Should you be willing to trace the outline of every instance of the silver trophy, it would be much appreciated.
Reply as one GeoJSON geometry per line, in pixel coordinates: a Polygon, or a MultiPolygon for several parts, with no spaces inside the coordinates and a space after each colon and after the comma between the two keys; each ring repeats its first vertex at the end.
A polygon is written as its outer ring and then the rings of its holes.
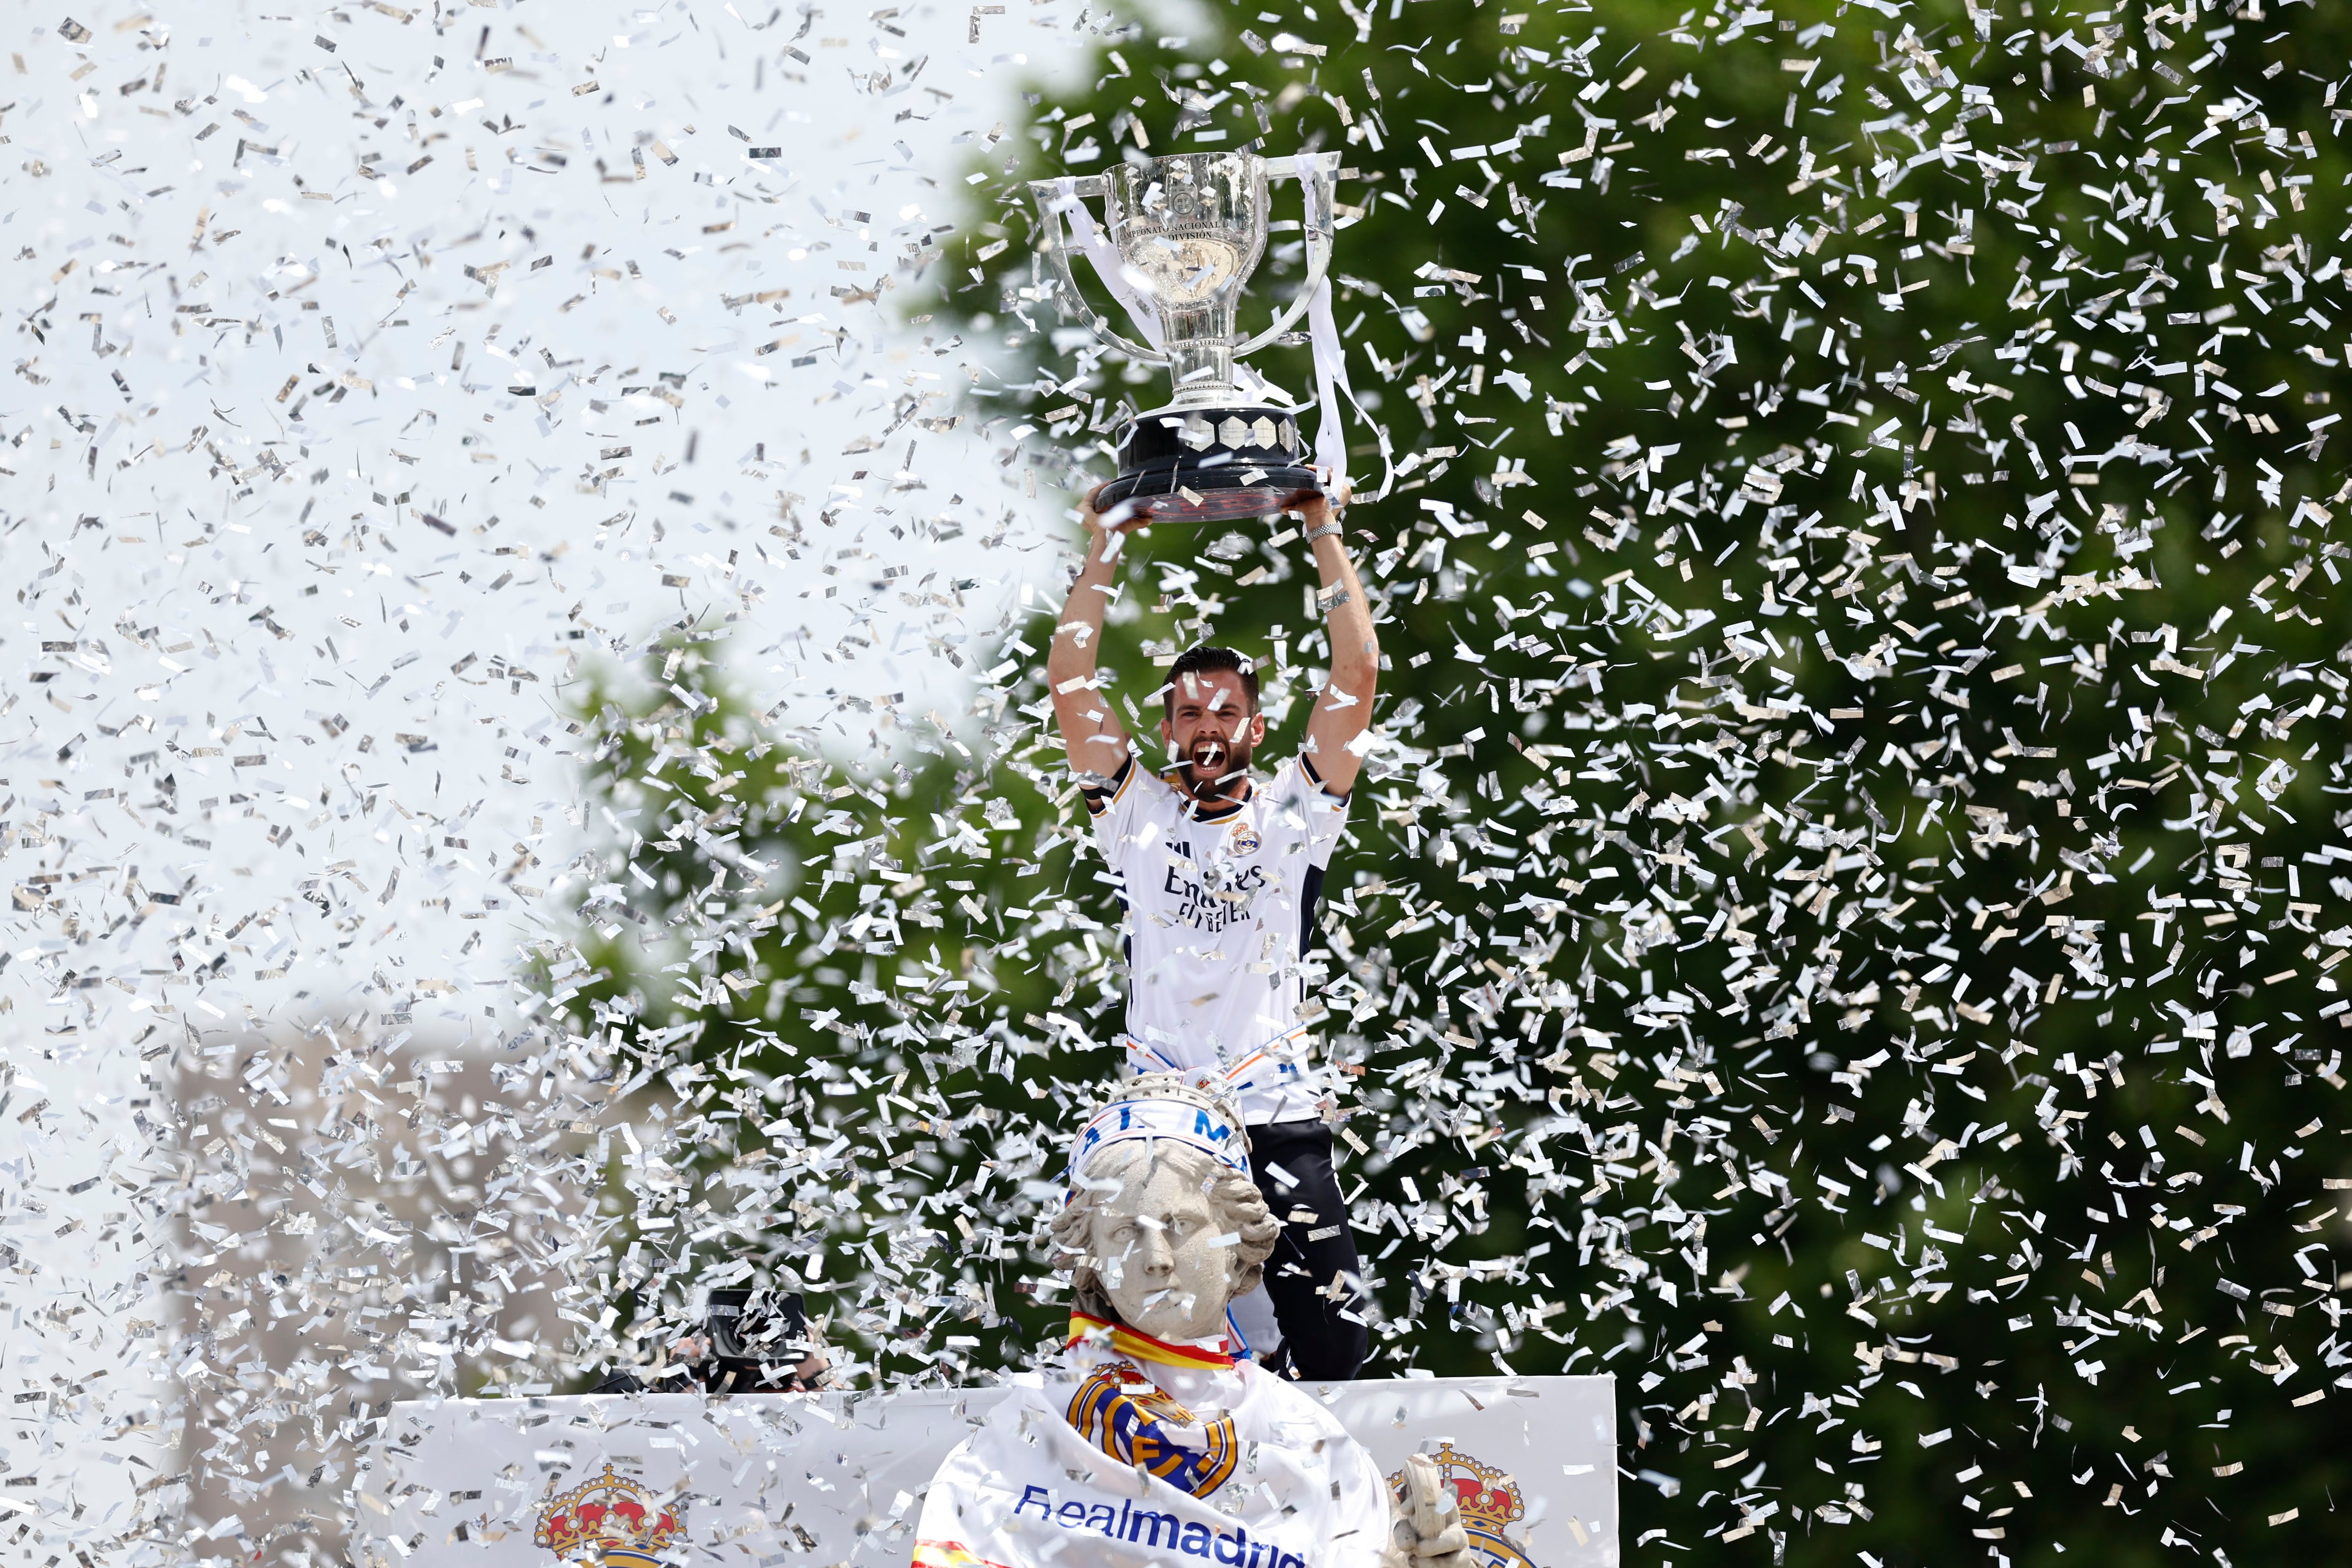
{"type": "Polygon", "coordinates": [[[1328,269],[1334,238],[1333,201],[1341,156],[1334,152],[1271,160],[1244,152],[1181,154],[1125,163],[1104,174],[1032,182],[1063,310],[1082,313],[1097,336],[1139,362],[1168,365],[1175,388],[1171,403],[1135,416],[1121,436],[1118,476],[1097,499],[1105,510],[1121,501],[1162,521],[1210,521],[1273,512],[1318,488],[1316,471],[1304,464],[1295,411],[1250,395],[1235,379],[1234,362],[1286,333],[1308,305],[1328,269]],[[1268,329],[1244,342],[1235,321],[1243,289],[1264,252],[1270,226],[1269,180],[1301,180],[1307,275],[1268,329]],[[1156,342],[1139,343],[1116,330],[1081,294],[1067,258],[1073,241],[1066,218],[1106,285],[1156,342]],[[1108,223],[1098,231],[1083,203],[1100,196],[1108,223]]]}

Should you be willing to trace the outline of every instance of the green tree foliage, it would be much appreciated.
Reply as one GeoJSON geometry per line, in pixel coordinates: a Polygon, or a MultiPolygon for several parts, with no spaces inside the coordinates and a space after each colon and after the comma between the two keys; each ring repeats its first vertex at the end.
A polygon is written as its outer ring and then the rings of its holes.
{"type": "MultiPolygon", "coordinates": [[[[1036,257],[1022,181],[1150,150],[1346,148],[1339,321],[1404,455],[1393,493],[1349,515],[1382,605],[1384,731],[1333,886],[1329,1048],[1360,1076],[1348,1173],[1381,1315],[1374,1372],[1607,1369],[1621,1381],[1630,1547],[1801,1560],[2162,1561],[2174,1547],[2269,1563],[2342,1541],[2336,1274],[2344,1009],[2330,971],[2347,946],[2345,653],[2334,426],[2346,337],[2336,85],[2352,23],[2327,7],[1954,4],[1530,6],[1215,7],[1186,38],[1112,19],[1091,90],[1049,100],[980,163],[1000,204],[974,222],[961,307],[1036,367],[995,412],[1007,462],[1100,479],[1120,411],[1163,399],[1160,374],[1078,346],[1036,257]]],[[[1295,742],[1320,649],[1282,532],[1160,530],[1140,544],[1110,631],[1106,683],[1134,710],[1177,646],[1215,637],[1267,662],[1280,745],[1295,742]]],[[[1276,235],[1259,295],[1296,283],[1297,237],[1276,235]]],[[[999,870],[972,897],[1035,904],[1035,887],[999,870]]],[[[1307,381],[1296,348],[1265,360],[1277,381],[1307,381]]],[[[1080,873],[1076,907],[1111,914],[1080,873]]]]}

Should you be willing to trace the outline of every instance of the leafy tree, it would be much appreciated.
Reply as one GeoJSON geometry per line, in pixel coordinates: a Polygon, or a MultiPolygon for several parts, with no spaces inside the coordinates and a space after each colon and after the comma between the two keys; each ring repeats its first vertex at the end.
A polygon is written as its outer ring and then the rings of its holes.
{"type": "MultiPolygon", "coordinates": [[[[1607,1368],[1621,1376],[1630,1538],[1696,1551],[1712,1535],[1791,1561],[1925,1562],[1946,1541],[2034,1561],[2158,1562],[2173,1543],[2270,1562],[2337,1540],[2344,1432],[2330,1389],[2342,1007],[2329,997],[2352,884],[2330,874],[2346,747],[2335,423],[2344,177],[2328,80],[2352,24],[2315,7],[1674,6],[1623,0],[1519,13],[1425,0],[1368,9],[1215,12],[1187,38],[1113,17],[1092,90],[1050,100],[981,165],[1003,194],[974,223],[961,308],[1035,365],[994,426],[1075,494],[1108,469],[1094,438],[1163,396],[1156,372],[1068,343],[1019,183],[1144,150],[1347,147],[1339,319],[1404,455],[1390,497],[1355,509],[1395,668],[1331,907],[1331,1050],[1361,1076],[1350,1181],[1379,1277],[1380,1371],[1607,1368]]],[[[1295,737],[1319,651],[1280,531],[1156,530],[1105,657],[1131,702],[1176,647],[1212,636],[1265,656],[1277,728],[1295,737]]],[[[1278,236],[1261,278],[1296,280],[1298,247],[1278,236]]],[[[1303,384],[1299,351],[1266,367],[1303,384]]]]}

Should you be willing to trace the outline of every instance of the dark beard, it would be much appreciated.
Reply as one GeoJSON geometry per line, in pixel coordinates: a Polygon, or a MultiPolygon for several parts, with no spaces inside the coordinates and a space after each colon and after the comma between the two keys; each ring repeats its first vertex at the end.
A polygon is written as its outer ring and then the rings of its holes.
{"type": "Polygon", "coordinates": [[[1235,741],[1196,742],[1182,769],[1186,785],[1197,800],[1211,801],[1223,796],[1231,784],[1245,774],[1252,750],[1246,743],[1235,741]]]}

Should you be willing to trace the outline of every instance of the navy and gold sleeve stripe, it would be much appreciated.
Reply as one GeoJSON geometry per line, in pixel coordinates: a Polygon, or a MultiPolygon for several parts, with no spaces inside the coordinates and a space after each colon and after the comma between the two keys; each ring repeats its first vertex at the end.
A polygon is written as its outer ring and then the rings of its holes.
{"type": "Polygon", "coordinates": [[[1122,795],[1131,784],[1136,772],[1135,758],[1130,754],[1104,785],[1081,784],[1082,793],[1090,815],[1100,816],[1122,795]]]}
{"type": "Polygon", "coordinates": [[[1336,801],[1345,802],[1348,798],[1348,792],[1334,789],[1324,781],[1308,755],[1301,752],[1297,759],[1299,765],[1308,781],[1323,794],[1336,801]]]}

